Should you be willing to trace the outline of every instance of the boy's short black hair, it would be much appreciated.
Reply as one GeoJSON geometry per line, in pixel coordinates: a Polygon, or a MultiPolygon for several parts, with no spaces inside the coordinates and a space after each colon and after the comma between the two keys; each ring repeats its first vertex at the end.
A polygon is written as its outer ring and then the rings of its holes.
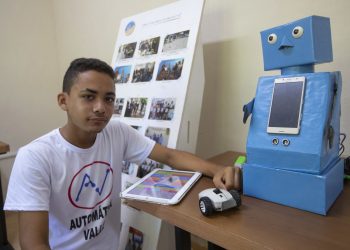
{"type": "Polygon", "coordinates": [[[69,93],[73,84],[77,77],[79,73],[82,73],[87,71],[92,70],[109,75],[113,80],[115,76],[115,74],[111,66],[110,66],[106,63],[98,59],[92,58],[79,58],[72,61],[64,76],[63,83],[62,91],[65,92],[69,93]]]}

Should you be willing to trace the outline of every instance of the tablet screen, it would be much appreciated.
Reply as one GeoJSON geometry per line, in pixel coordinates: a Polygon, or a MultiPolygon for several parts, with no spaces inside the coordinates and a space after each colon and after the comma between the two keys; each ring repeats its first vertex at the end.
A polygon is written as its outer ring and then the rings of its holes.
{"type": "Polygon", "coordinates": [[[271,103],[269,119],[267,132],[276,133],[294,134],[298,134],[299,130],[300,114],[302,105],[304,85],[305,77],[294,77],[292,78],[284,78],[276,79],[274,85],[273,94],[271,103]]]}
{"type": "Polygon", "coordinates": [[[122,197],[125,198],[137,199],[154,202],[174,204],[182,197],[196,180],[200,177],[200,173],[194,172],[182,171],[170,170],[156,169],[150,173],[146,176],[123,192],[121,194],[122,197]]]}
{"type": "Polygon", "coordinates": [[[151,175],[129,192],[130,194],[143,195],[166,199],[170,199],[174,197],[177,192],[188,182],[193,175],[193,173],[180,173],[172,172],[164,170],[159,170],[151,175]]]}

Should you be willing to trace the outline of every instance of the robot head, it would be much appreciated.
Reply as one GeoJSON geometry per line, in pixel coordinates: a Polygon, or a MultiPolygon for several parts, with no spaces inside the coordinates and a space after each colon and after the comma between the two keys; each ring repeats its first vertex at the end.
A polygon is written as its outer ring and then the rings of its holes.
{"type": "Polygon", "coordinates": [[[266,30],[261,32],[261,37],[264,61],[264,69],[267,70],[280,69],[293,66],[311,65],[333,61],[330,22],[329,18],[317,16],[310,16],[287,24],[266,30]]]}

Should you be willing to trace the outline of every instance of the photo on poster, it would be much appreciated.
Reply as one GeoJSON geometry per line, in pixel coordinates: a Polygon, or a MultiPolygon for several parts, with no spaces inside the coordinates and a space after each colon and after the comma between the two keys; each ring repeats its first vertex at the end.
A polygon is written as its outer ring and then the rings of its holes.
{"type": "Polygon", "coordinates": [[[163,168],[164,166],[165,165],[156,161],[150,160],[152,159],[147,158],[138,168],[137,175],[136,175],[138,178],[142,178],[143,177],[149,173],[156,168],[164,169],[163,168]]]}
{"type": "MultiPolygon", "coordinates": [[[[144,135],[153,140],[157,143],[163,146],[167,146],[168,144],[170,133],[170,128],[150,127],[148,127],[144,135]]],[[[165,166],[164,165],[156,161],[154,161],[150,159],[146,159],[138,168],[137,177],[141,178],[146,175],[151,171],[156,168],[162,168],[165,166]]]]}
{"type": "Polygon", "coordinates": [[[141,64],[136,65],[133,74],[132,81],[133,83],[140,82],[146,82],[151,81],[153,74],[155,63],[156,62],[151,62],[147,63],[141,64]]]}
{"type": "Polygon", "coordinates": [[[127,101],[126,108],[124,116],[126,117],[137,118],[143,118],[145,115],[146,108],[148,99],[146,98],[129,98],[127,101]]]}
{"type": "Polygon", "coordinates": [[[142,127],[143,126],[134,125],[130,125],[131,127],[140,132],[142,127]]]}
{"type": "Polygon", "coordinates": [[[138,50],[139,56],[144,56],[156,54],[158,53],[158,49],[160,40],[160,37],[157,37],[153,38],[146,40],[140,42],[138,50]]]}
{"type": "MultiPolygon", "coordinates": [[[[123,174],[122,177],[121,190],[125,190],[131,186],[139,180],[140,178],[139,179],[136,175],[132,174],[133,175],[129,174],[123,174]]],[[[136,165],[135,164],[136,168],[136,170],[138,166],[136,165]]],[[[136,171],[135,171],[136,173],[138,172],[136,171]]]]}
{"type": "Polygon", "coordinates": [[[134,55],[136,47],[137,42],[132,42],[134,43],[131,43],[123,45],[120,46],[118,52],[117,60],[132,58],[134,55]]]}
{"type": "Polygon", "coordinates": [[[148,119],[153,120],[172,120],[174,115],[176,100],[175,98],[153,98],[152,101],[149,115],[148,119]]]}
{"type": "Polygon", "coordinates": [[[114,115],[119,116],[121,116],[124,105],[124,100],[126,99],[122,98],[116,98],[116,100],[114,106],[114,115]]]}
{"type": "Polygon", "coordinates": [[[122,161],[122,173],[133,176],[136,176],[138,169],[138,165],[134,163],[132,163],[128,161],[122,161]]]}
{"type": "Polygon", "coordinates": [[[115,71],[115,83],[118,84],[127,83],[129,81],[131,72],[131,65],[126,65],[128,66],[122,66],[116,67],[114,71],[115,71]]]}
{"type": "Polygon", "coordinates": [[[142,232],[139,230],[135,229],[135,228],[130,226],[129,228],[128,239],[125,249],[126,250],[142,250],[143,243],[144,237],[143,232],[142,232]]]}
{"type": "Polygon", "coordinates": [[[167,35],[164,40],[164,44],[163,47],[162,52],[167,52],[182,49],[186,48],[189,36],[190,31],[188,30],[180,32],[179,32],[167,35]]]}
{"type": "Polygon", "coordinates": [[[180,78],[181,76],[184,60],[183,58],[179,58],[177,59],[165,60],[161,61],[161,62],[159,65],[158,71],[156,79],[157,81],[168,80],[176,80],[180,78]]]}
{"type": "Polygon", "coordinates": [[[154,141],[159,144],[166,147],[168,144],[170,132],[170,128],[151,127],[149,127],[146,129],[145,136],[146,136],[154,141]]]}

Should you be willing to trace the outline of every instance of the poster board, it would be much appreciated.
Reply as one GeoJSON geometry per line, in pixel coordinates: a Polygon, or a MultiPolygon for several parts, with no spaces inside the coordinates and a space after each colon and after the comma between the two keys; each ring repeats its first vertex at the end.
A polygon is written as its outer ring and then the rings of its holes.
{"type": "MultiPolygon", "coordinates": [[[[112,119],[118,119],[136,129],[142,134],[147,136],[159,143],[170,148],[176,148],[194,152],[197,139],[197,135],[204,84],[204,76],[203,57],[201,48],[196,50],[196,46],[202,12],[204,5],[204,0],[195,0],[191,1],[181,0],[165,6],[123,19],[120,25],[112,61],[112,66],[116,74],[116,100],[114,114],[112,119]],[[190,73],[193,67],[200,71],[199,76],[190,73]],[[199,61],[200,66],[193,66],[193,60],[199,61]],[[189,80],[195,78],[197,82],[191,81],[189,80]],[[193,89],[189,94],[188,89],[193,89]]],[[[138,235],[142,234],[143,246],[152,249],[156,249],[157,245],[149,245],[150,241],[158,243],[154,235],[150,236],[144,231],[151,225],[159,233],[161,223],[158,219],[149,217],[142,213],[136,213],[127,207],[122,205],[122,231],[129,234],[131,230],[138,231],[138,235]],[[137,220],[131,218],[137,216],[137,220]]],[[[139,166],[128,162],[124,162],[123,171],[122,190],[125,188],[157,167],[169,168],[157,162],[148,159],[139,166]]],[[[121,238],[121,245],[123,250],[123,243],[121,238]]]]}

